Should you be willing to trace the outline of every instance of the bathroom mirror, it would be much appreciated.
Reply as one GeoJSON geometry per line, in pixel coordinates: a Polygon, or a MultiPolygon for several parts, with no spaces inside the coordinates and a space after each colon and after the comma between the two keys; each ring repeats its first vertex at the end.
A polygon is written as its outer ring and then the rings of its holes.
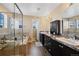
{"type": "Polygon", "coordinates": [[[72,39],[79,36],[79,26],[78,28],[79,24],[79,20],[75,18],[64,18],[63,21],[63,35],[69,38],[73,38],[72,39]]]}

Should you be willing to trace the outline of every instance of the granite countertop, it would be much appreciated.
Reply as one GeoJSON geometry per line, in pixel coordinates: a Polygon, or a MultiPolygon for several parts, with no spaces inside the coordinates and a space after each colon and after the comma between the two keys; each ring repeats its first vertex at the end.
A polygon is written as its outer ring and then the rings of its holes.
{"type": "Polygon", "coordinates": [[[56,40],[56,41],[69,47],[78,51],[79,51],[79,40],[69,39],[62,36],[53,35],[56,37],[52,37],[54,36],[44,32],[41,33],[44,34],[50,37],[54,40],[56,40]]]}

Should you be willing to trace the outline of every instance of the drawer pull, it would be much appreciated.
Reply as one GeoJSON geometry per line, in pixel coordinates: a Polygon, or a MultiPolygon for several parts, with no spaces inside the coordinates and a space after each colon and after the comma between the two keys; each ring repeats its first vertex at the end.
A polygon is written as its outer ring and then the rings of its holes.
{"type": "Polygon", "coordinates": [[[48,50],[51,51],[51,49],[48,50]]]}
{"type": "Polygon", "coordinates": [[[59,47],[63,48],[63,46],[59,45],[59,47]]]}

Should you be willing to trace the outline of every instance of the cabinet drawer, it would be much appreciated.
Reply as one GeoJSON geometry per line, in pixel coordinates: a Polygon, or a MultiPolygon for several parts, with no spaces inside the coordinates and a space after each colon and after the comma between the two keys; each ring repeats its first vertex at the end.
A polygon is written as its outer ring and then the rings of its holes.
{"type": "Polygon", "coordinates": [[[65,46],[63,50],[64,50],[65,55],[72,56],[79,56],[79,52],[69,47],[65,46]]]}

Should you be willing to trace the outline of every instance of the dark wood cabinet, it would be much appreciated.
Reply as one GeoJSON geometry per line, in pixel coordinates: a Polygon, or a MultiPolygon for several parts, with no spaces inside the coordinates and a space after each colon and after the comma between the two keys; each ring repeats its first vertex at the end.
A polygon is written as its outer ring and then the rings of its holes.
{"type": "Polygon", "coordinates": [[[45,38],[44,40],[45,36],[44,38],[45,35],[40,33],[40,41],[44,47],[44,42],[45,38]]]}
{"type": "Polygon", "coordinates": [[[48,51],[52,56],[73,56],[71,55],[75,56],[79,56],[79,51],[77,51],[59,42],[54,39],[53,39],[50,37],[44,34],[40,34],[40,38],[41,36],[40,40],[43,45],[48,51]]]}
{"type": "Polygon", "coordinates": [[[79,56],[79,51],[77,51],[69,47],[64,45],[63,52],[64,50],[64,55],[69,56],[79,56]]]}

